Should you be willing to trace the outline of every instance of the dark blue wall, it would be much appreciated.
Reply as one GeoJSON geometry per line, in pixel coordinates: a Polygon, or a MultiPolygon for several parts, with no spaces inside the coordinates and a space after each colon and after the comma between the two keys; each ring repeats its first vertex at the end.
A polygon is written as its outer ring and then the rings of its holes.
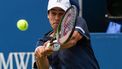
{"type": "MultiPolygon", "coordinates": [[[[0,69],[11,69],[9,65],[12,64],[8,61],[11,60],[13,60],[14,67],[12,68],[17,69],[17,64],[14,56],[16,56],[15,53],[21,53],[21,55],[26,52],[33,52],[35,48],[36,42],[38,39],[39,38],[43,36],[45,32],[49,30],[51,28],[48,22],[47,17],[47,9],[46,11],[47,5],[47,0],[0,0],[0,69]],[[26,19],[28,21],[29,25],[29,29],[26,31],[21,31],[17,29],[16,24],[19,19],[26,19]],[[2,59],[3,56],[6,59],[2,59]],[[13,54],[11,57],[11,53],[13,54]],[[7,62],[8,63],[8,67],[7,66],[7,62]],[[2,66],[3,68],[1,68],[2,66]]],[[[32,61],[30,60],[32,56],[31,54],[30,56],[27,68],[23,68],[19,67],[22,69],[31,69],[32,63],[31,65],[32,61]]],[[[27,55],[25,55],[23,61],[26,62],[27,55]]],[[[18,55],[17,55],[19,60],[20,60],[20,56],[18,55]]]]}
{"type": "Polygon", "coordinates": [[[107,2],[106,4],[107,0],[82,0],[83,2],[83,11],[82,9],[83,13],[83,17],[86,19],[88,27],[90,32],[106,32],[107,27],[108,25],[106,21],[105,15],[107,12],[107,2]]]}
{"type": "Polygon", "coordinates": [[[98,33],[91,33],[92,45],[93,48],[96,56],[99,62],[100,66],[101,69],[122,69],[122,63],[121,65],[122,59],[121,61],[122,55],[122,34],[112,34],[98,33]]]}
{"type": "Polygon", "coordinates": [[[0,32],[1,30],[0,37],[0,46],[4,46],[4,47],[2,50],[0,47],[0,51],[5,51],[5,53],[7,48],[9,52],[10,51],[21,51],[25,50],[32,51],[33,49],[27,47],[32,47],[34,48],[36,40],[37,40],[37,38],[42,36],[43,34],[44,33],[49,30],[50,26],[47,19],[47,15],[46,11],[47,12],[46,8],[47,6],[47,2],[43,0],[11,0],[13,1],[9,0],[0,0],[0,32]],[[16,24],[16,22],[20,19],[25,19],[27,20],[29,24],[29,28],[28,30],[23,32],[17,29],[16,24]],[[15,50],[12,49],[15,48],[15,50]]]}

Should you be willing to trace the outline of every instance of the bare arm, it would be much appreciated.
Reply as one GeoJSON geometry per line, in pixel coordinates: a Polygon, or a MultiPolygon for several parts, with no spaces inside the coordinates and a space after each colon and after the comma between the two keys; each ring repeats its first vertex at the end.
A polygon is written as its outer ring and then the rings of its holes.
{"type": "Polygon", "coordinates": [[[38,69],[49,69],[49,65],[47,57],[41,57],[43,58],[36,59],[36,62],[38,69]]]}
{"type": "Polygon", "coordinates": [[[51,48],[47,48],[46,46],[47,42],[42,46],[40,46],[36,48],[35,52],[35,56],[37,67],[39,69],[49,69],[49,62],[47,56],[48,55],[53,53],[53,50],[51,48]]]}
{"type": "Polygon", "coordinates": [[[74,31],[72,37],[71,35],[71,39],[65,44],[62,44],[61,46],[62,50],[64,48],[69,48],[73,46],[81,39],[82,39],[83,36],[77,31],[74,31]]]}

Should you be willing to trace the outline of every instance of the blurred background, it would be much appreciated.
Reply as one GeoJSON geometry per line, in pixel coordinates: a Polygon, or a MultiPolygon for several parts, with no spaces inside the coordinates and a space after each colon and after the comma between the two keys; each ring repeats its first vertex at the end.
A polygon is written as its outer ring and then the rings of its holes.
{"type": "MultiPolygon", "coordinates": [[[[39,38],[43,37],[44,33],[45,33],[51,29],[50,25],[47,18],[47,1],[49,0],[0,0],[0,46],[0,69],[32,69],[32,65],[34,61],[34,56],[33,52],[36,47],[36,43],[39,38]],[[28,21],[29,27],[27,31],[20,31],[16,26],[17,21],[21,19],[25,19],[28,21]]],[[[122,64],[121,66],[122,58],[122,53],[121,55],[122,49],[122,33],[121,35],[122,29],[122,0],[78,0],[78,3],[80,8],[80,12],[79,16],[82,16],[86,21],[90,32],[92,45],[94,51],[100,65],[100,68],[103,69],[122,69],[122,64]]]]}

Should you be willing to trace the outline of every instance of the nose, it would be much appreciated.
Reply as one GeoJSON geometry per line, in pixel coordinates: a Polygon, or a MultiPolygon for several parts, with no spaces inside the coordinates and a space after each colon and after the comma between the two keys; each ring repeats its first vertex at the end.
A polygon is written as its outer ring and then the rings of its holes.
{"type": "Polygon", "coordinates": [[[57,15],[55,17],[56,21],[60,20],[61,18],[61,16],[57,15]]]}

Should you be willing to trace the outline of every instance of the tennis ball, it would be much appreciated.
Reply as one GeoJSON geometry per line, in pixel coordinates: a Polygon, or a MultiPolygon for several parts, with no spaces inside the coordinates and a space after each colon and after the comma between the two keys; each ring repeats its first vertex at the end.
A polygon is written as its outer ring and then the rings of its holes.
{"type": "Polygon", "coordinates": [[[17,28],[22,31],[26,31],[28,28],[28,23],[25,19],[21,19],[17,21],[17,28]]]}

